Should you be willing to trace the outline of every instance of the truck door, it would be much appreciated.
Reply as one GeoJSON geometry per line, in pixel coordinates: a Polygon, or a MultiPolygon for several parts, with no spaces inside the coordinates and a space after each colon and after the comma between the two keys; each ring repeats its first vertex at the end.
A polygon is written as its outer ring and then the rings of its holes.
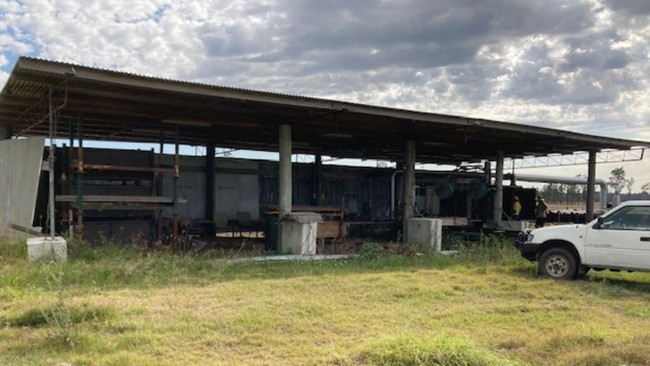
{"type": "Polygon", "coordinates": [[[650,206],[626,206],[603,218],[602,224],[591,224],[586,233],[585,244],[585,257],[584,264],[594,267],[601,266],[640,269],[650,269],[650,206]]]}

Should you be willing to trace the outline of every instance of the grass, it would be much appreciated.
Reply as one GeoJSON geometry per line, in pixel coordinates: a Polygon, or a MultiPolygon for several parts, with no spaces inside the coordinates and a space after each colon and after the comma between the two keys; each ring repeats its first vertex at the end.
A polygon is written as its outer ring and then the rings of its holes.
{"type": "Polygon", "coordinates": [[[639,365],[650,364],[650,274],[591,273],[585,279],[573,282],[558,282],[536,277],[534,265],[520,258],[507,240],[491,237],[471,247],[463,247],[457,255],[382,256],[372,244],[364,257],[344,261],[259,263],[236,262],[229,253],[209,253],[201,256],[179,255],[162,251],[152,253],[109,245],[91,249],[80,243],[71,243],[68,263],[27,262],[24,244],[3,241],[0,245],[0,364],[5,365],[427,365],[639,365]]]}

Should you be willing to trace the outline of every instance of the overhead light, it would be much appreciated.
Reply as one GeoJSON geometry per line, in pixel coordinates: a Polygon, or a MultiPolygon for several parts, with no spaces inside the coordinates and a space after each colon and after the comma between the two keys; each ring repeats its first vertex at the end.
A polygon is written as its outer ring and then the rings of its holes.
{"type": "Polygon", "coordinates": [[[353,136],[349,134],[337,133],[327,133],[323,134],[324,137],[328,137],[344,139],[349,139],[353,137],[353,136]]]}
{"type": "Polygon", "coordinates": [[[207,127],[212,126],[210,122],[196,120],[182,119],[164,119],[160,121],[165,124],[181,125],[188,126],[207,127]]]}

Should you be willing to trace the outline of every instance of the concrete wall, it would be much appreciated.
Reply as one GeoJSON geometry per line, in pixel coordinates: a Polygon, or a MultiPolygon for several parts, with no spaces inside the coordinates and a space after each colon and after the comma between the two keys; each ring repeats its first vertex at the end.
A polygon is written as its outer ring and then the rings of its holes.
{"type": "Polygon", "coordinates": [[[11,236],[17,233],[7,228],[9,223],[28,228],[32,227],[42,163],[45,139],[41,137],[30,137],[32,138],[0,141],[0,191],[2,195],[0,202],[0,235],[11,236]]]}

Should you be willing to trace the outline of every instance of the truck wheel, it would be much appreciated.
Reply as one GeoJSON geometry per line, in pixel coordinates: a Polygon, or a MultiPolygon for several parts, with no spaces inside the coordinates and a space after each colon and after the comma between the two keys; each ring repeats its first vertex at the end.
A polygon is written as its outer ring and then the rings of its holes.
{"type": "Polygon", "coordinates": [[[578,268],[576,258],[568,250],[561,248],[551,248],[542,253],[539,259],[538,272],[540,275],[557,279],[571,280],[576,278],[578,268]]]}

